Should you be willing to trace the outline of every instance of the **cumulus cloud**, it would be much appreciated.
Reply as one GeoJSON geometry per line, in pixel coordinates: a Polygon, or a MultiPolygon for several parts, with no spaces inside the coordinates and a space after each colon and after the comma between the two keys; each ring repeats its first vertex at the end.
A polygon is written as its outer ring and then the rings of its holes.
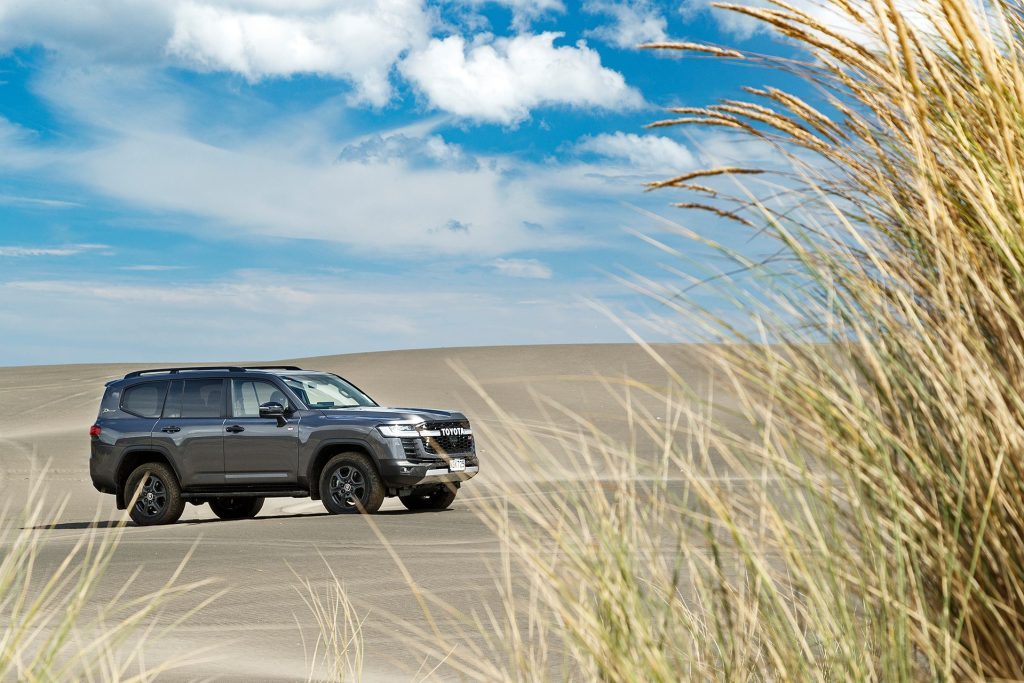
{"type": "Polygon", "coordinates": [[[344,79],[354,84],[357,98],[379,106],[387,102],[393,92],[387,74],[403,52],[427,42],[433,22],[420,0],[270,0],[165,0],[161,2],[137,2],[133,0],[99,0],[87,3],[75,3],[73,9],[56,0],[6,0],[0,4],[0,52],[27,45],[41,45],[78,62],[171,63],[194,69],[238,73],[250,80],[304,73],[344,79]]]}
{"type": "Polygon", "coordinates": [[[175,9],[173,34],[167,45],[168,53],[200,69],[229,71],[241,74],[250,80],[301,73],[326,75],[346,79],[354,83],[360,97],[375,105],[386,104],[391,94],[388,72],[401,53],[425,40],[431,26],[419,0],[364,0],[345,3],[328,12],[286,12],[275,14],[265,11],[247,11],[208,2],[183,2],[175,9]]]}
{"type": "Polygon", "coordinates": [[[667,20],[649,0],[616,1],[610,0],[590,0],[584,4],[584,10],[590,13],[611,16],[612,23],[588,31],[587,35],[624,49],[631,49],[644,42],[666,41],[667,20]]]}
{"type": "Polygon", "coordinates": [[[555,46],[553,42],[564,34],[551,32],[534,35],[525,34],[509,38],[478,37],[477,41],[469,45],[460,35],[431,40],[427,46],[410,54],[400,65],[400,70],[427,99],[431,106],[466,118],[509,125],[528,118],[531,109],[545,104],[620,110],[641,106],[644,102],[639,92],[627,85],[622,74],[602,66],[599,54],[581,41],[574,46],[555,46]]]}
{"type": "Polygon", "coordinates": [[[492,264],[499,274],[510,277],[532,279],[550,279],[553,274],[551,268],[537,259],[498,258],[492,264]]]}
{"type": "Polygon", "coordinates": [[[170,229],[229,238],[263,236],[321,240],[379,256],[382,246],[399,246],[395,258],[437,258],[445,254],[472,255],[485,261],[525,250],[565,250],[593,243],[605,229],[618,231],[624,198],[636,199],[636,185],[608,180],[609,173],[622,174],[614,165],[522,161],[508,155],[469,155],[433,131],[437,121],[339,140],[326,128],[315,127],[312,137],[301,145],[281,144],[287,135],[210,136],[207,131],[235,128],[238,112],[231,108],[210,112],[180,96],[155,94],[151,80],[129,78],[113,67],[101,70],[85,69],[85,76],[68,68],[42,77],[35,87],[45,101],[60,107],[67,117],[97,132],[94,137],[77,139],[74,146],[44,145],[18,134],[0,142],[0,169],[21,169],[50,183],[73,183],[76,197],[90,191],[124,203],[127,211],[135,207],[167,216],[170,229]],[[11,160],[29,156],[30,149],[33,163],[10,167],[11,160]],[[453,218],[469,230],[444,229],[453,218]],[[198,120],[204,124],[194,131],[189,126],[198,120]]]}
{"type": "MultiPolygon", "coordinates": [[[[522,34],[502,39],[481,33],[469,44],[461,35],[430,39],[438,24],[438,11],[417,0],[164,0],[157,2],[106,0],[75,4],[73,11],[54,0],[0,0],[0,52],[37,44],[75,64],[170,65],[196,70],[238,74],[251,81],[306,73],[351,82],[354,101],[382,107],[394,96],[392,78],[396,64],[432,107],[475,120],[510,124],[527,118],[534,107],[546,105],[564,105],[619,110],[643,104],[639,92],[628,86],[620,73],[602,66],[599,53],[583,44],[554,46],[561,33],[522,34]]],[[[657,31],[658,20],[645,9],[614,5],[608,0],[594,0],[618,19],[614,40],[622,42],[657,31]]],[[[527,30],[528,18],[565,10],[561,0],[493,0],[511,8],[521,31],[527,30]]],[[[486,4],[492,0],[466,0],[470,6],[486,4]]]]}
{"type": "Polygon", "coordinates": [[[588,153],[625,163],[640,170],[661,170],[676,171],[694,166],[695,160],[691,152],[683,145],[667,137],[652,135],[640,135],[618,131],[612,134],[602,134],[595,136],[585,136],[578,141],[573,148],[580,153],[588,153]]]}

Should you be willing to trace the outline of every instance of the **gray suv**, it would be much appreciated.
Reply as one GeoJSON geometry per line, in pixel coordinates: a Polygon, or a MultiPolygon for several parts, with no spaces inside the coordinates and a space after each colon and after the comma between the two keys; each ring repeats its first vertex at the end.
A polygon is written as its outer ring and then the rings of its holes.
{"type": "Polygon", "coordinates": [[[107,384],[96,423],[91,428],[90,476],[98,491],[115,495],[119,510],[130,506],[130,516],[139,525],[167,524],[178,520],[186,502],[198,505],[207,502],[221,519],[251,518],[259,512],[266,497],[308,497],[321,500],[329,513],[377,512],[385,497],[397,496],[409,510],[442,510],[452,503],[462,482],[476,475],[479,467],[471,426],[463,413],[430,409],[381,407],[349,381],[331,373],[306,371],[294,366],[171,368],[137,371],[107,384]]]}

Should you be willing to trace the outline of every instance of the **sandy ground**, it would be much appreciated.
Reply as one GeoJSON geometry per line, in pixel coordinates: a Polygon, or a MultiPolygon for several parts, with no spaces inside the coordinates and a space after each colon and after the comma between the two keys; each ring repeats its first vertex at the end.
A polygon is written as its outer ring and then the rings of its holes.
{"type": "MultiPolygon", "coordinates": [[[[318,630],[298,588],[298,577],[326,580],[329,566],[342,579],[360,614],[368,615],[364,672],[366,680],[413,680],[422,676],[423,657],[410,652],[389,632],[395,620],[429,640],[424,617],[400,572],[368,521],[357,516],[327,516],[319,502],[300,499],[270,499],[255,520],[226,522],[215,519],[207,506],[188,506],[180,523],[169,527],[129,528],[95,599],[99,605],[108,601],[135,570],[142,569],[135,587],[139,593],[162,583],[194,545],[185,579],[217,578],[216,584],[165,610],[166,623],[204,597],[225,588],[228,592],[180,626],[147,644],[147,660],[157,661],[212,646],[206,661],[183,668],[169,678],[233,680],[306,680],[310,671],[307,651],[316,640],[318,630]]],[[[655,413],[664,407],[644,395],[643,388],[664,389],[667,373],[639,347],[626,345],[589,345],[447,349],[346,355],[296,360],[305,368],[335,371],[353,381],[383,405],[461,408],[480,427],[500,427],[493,410],[452,367],[453,363],[478,381],[498,406],[539,429],[552,422],[551,407],[535,397],[544,396],[599,424],[612,438],[629,439],[631,431],[621,403],[622,389],[609,390],[596,376],[633,380],[635,401],[655,413]]],[[[33,474],[49,463],[45,482],[52,501],[67,495],[68,504],[52,530],[47,531],[41,567],[53,566],[97,519],[101,524],[119,518],[112,499],[93,490],[88,473],[88,427],[95,418],[104,382],[140,366],[82,365],[0,369],[0,451],[0,492],[10,515],[23,507],[33,474]]],[[[482,474],[464,487],[452,509],[441,513],[407,513],[396,499],[389,499],[373,521],[422,586],[467,613],[497,604],[492,575],[499,562],[498,544],[473,511],[508,469],[487,455],[496,450],[484,435],[480,440],[482,474]]],[[[658,346],[675,370],[701,388],[705,371],[689,348],[658,346]]],[[[430,678],[451,680],[456,674],[442,665],[430,678]]],[[[557,458],[571,461],[575,454],[563,452],[557,458]]]]}

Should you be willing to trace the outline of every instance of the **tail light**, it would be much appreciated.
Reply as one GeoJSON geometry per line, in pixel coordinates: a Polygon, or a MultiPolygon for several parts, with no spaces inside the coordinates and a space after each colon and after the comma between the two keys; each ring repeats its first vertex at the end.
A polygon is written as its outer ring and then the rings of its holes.
{"type": "Polygon", "coordinates": [[[102,432],[102,428],[98,425],[94,424],[94,425],[90,427],[89,433],[90,437],[94,438],[98,438],[102,432]]]}

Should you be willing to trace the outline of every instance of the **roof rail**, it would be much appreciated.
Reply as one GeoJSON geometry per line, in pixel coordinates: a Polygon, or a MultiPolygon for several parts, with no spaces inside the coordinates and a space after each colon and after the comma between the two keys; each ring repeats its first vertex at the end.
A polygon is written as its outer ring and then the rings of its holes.
{"type": "Polygon", "coordinates": [[[300,367],[292,365],[259,365],[255,366],[244,366],[244,370],[280,370],[300,371],[304,370],[300,367]]]}
{"type": "Polygon", "coordinates": [[[193,367],[157,368],[131,372],[125,375],[124,379],[139,377],[145,374],[162,373],[176,374],[182,371],[201,371],[208,370],[238,372],[244,372],[246,369],[238,366],[197,366],[193,367]]]}

